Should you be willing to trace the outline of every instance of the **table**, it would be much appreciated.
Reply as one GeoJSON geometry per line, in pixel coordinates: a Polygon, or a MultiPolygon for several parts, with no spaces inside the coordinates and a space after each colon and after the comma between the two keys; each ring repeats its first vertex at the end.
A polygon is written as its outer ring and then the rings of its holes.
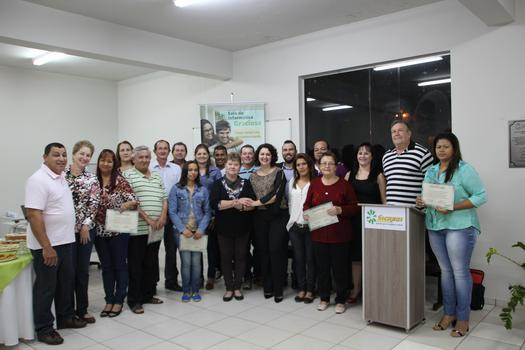
{"type": "Polygon", "coordinates": [[[34,328],[32,299],[33,269],[31,263],[32,259],[31,254],[20,256],[15,260],[8,262],[0,263],[0,274],[2,277],[7,276],[7,271],[19,270],[18,274],[14,278],[3,290],[0,294],[0,344],[11,346],[18,344],[20,338],[30,340],[34,339],[34,328]]]}

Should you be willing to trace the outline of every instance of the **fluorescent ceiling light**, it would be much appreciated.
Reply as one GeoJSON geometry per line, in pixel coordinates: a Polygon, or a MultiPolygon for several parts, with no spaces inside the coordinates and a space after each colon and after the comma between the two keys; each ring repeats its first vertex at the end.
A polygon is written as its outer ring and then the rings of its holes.
{"type": "Polygon", "coordinates": [[[429,57],[425,57],[404,61],[396,62],[384,65],[379,66],[374,68],[374,71],[378,71],[402,67],[419,64],[430,62],[439,61],[443,59],[441,56],[427,56],[429,57]]]}
{"type": "Polygon", "coordinates": [[[441,84],[449,83],[451,82],[451,78],[445,78],[447,79],[442,79],[427,81],[418,83],[418,86],[425,86],[441,84]]]}
{"type": "Polygon", "coordinates": [[[336,106],[328,107],[321,109],[324,111],[331,111],[335,110],[348,109],[353,108],[352,106],[346,105],[340,105],[336,106]]]}
{"type": "Polygon", "coordinates": [[[316,101],[316,99],[315,98],[307,97],[306,100],[308,102],[316,101]]]}
{"type": "Polygon", "coordinates": [[[177,7],[184,7],[192,5],[203,0],[173,0],[174,5],[177,7]]]}
{"type": "Polygon", "coordinates": [[[45,64],[49,62],[58,60],[62,59],[67,56],[66,54],[59,52],[49,52],[34,59],[33,60],[33,64],[37,66],[39,66],[45,64]]]}

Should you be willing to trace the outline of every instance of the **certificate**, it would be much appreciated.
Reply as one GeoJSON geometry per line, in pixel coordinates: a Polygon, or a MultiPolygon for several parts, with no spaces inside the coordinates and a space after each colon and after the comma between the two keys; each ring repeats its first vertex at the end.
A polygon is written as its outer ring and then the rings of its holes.
{"type": "Polygon", "coordinates": [[[327,210],[334,207],[332,202],[328,202],[323,204],[322,204],[304,211],[303,214],[309,216],[308,223],[311,232],[312,231],[329,225],[331,225],[339,222],[338,217],[334,215],[328,215],[327,210]]]}
{"type": "Polygon", "coordinates": [[[180,234],[180,241],[179,250],[181,251],[204,252],[207,250],[207,242],[208,238],[207,235],[203,235],[200,239],[197,240],[192,237],[187,238],[187,237],[182,234],[180,234]]]}
{"type": "Polygon", "coordinates": [[[147,243],[148,245],[152,243],[158,242],[162,240],[164,235],[164,227],[157,231],[153,230],[151,226],[149,226],[149,233],[147,243]]]}
{"type": "Polygon", "coordinates": [[[105,227],[106,231],[124,233],[137,233],[138,227],[138,211],[135,210],[131,211],[126,210],[126,211],[121,212],[118,210],[111,209],[107,209],[106,214],[106,218],[105,227]]]}
{"type": "Polygon", "coordinates": [[[422,198],[426,206],[435,208],[438,207],[443,208],[449,210],[453,210],[454,202],[454,188],[452,185],[423,183],[422,198]]]}

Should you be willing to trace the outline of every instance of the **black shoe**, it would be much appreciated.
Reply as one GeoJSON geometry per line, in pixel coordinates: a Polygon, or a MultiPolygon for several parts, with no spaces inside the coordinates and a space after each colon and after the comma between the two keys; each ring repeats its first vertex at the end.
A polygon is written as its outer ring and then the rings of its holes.
{"type": "Polygon", "coordinates": [[[208,279],[205,285],[205,289],[207,290],[211,290],[214,289],[214,280],[212,279],[208,279]]]}
{"type": "Polygon", "coordinates": [[[243,300],[244,298],[243,294],[241,294],[243,293],[239,291],[239,294],[235,293],[235,290],[234,292],[234,298],[239,301],[243,300]]]}
{"type": "Polygon", "coordinates": [[[84,320],[74,317],[74,318],[60,322],[57,322],[57,329],[61,329],[74,328],[72,329],[84,328],[87,324],[84,320]]]}
{"type": "Polygon", "coordinates": [[[273,297],[273,293],[264,293],[264,297],[265,299],[269,299],[273,297]]]}
{"type": "Polygon", "coordinates": [[[250,279],[243,282],[242,287],[243,290],[251,290],[253,288],[252,281],[251,279],[250,279]]]}
{"type": "Polygon", "coordinates": [[[228,302],[232,300],[233,298],[233,291],[232,294],[229,296],[228,297],[225,292],[225,295],[223,297],[223,301],[226,302],[228,302]]]}
{"type": "Polygon", "coordinates": [[[182,287],[177,283],[173,285],[169,284],[171,285],[165,285],[165,289],[177,292],[182,292],[182,287]]]}
{"type": "Polygon", "coordinates": [[[284,297],[282,296],[275,296],[274,299],[275,303],[279,303],[283,301],[284,299],[284,297]]]}
{"type": "Polygon", "coordinates": [[[42,335],[38,335],[37,337],[38,341],[42,342],[48,345],[58,345],[63,344],[64,340],[60,335],[59,333],[54,330],[50,331],[52,332],[42,335]]]}

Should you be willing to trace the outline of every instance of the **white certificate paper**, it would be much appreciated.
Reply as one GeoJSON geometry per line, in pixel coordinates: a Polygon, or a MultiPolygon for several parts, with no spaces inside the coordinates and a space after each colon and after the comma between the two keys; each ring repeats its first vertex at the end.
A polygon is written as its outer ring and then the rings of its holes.
{"type": "Polygon", "coordinates": [[[328,202],[323,204],[322,204],[304,211],[303,214],[309,216],[308,223],[311,232],[312,231],[329,225],[331,225],[339,222],[338,217],[327,214],[327,210],[334,207],[332,202],[328,202]]]}
{"type": "Polygon", "coordinates": [[[449,210],[453,210],[454,200],[454,188],[452,185],[442,184],[437,184],[423,183],[422,198],[426,206],[435,208],[438,207],[443,208],[449,210]]]}
{"type": "Polygon", "coordinates": [[[127,233],[136,234],[138,229],[138,211],[134,210],[128,210],[121,212],[118,210],[111,209],[107,209],[106,214],[106,220],[105,227],[106,231],[123,233],[127,233]]]}
{"type": "Polygon", "coordinates": [[[154,231],[150,225],[149,228],[149,232],[147,244],[149,245],[149,244],[161,241],[163,239],[164,235],[164,228],[163,226],[160,230],[154,231]]]}
{"type": "Polygon", "coordinates": [[[203,235],[200,239],[197,240],[192,237],[188,238],[186,237],[182,234],[180,234],[180,241],[179,250],[181,251],[204,252],[207,250],[207,243],[208,237],[207,235],[203,235]]]}

